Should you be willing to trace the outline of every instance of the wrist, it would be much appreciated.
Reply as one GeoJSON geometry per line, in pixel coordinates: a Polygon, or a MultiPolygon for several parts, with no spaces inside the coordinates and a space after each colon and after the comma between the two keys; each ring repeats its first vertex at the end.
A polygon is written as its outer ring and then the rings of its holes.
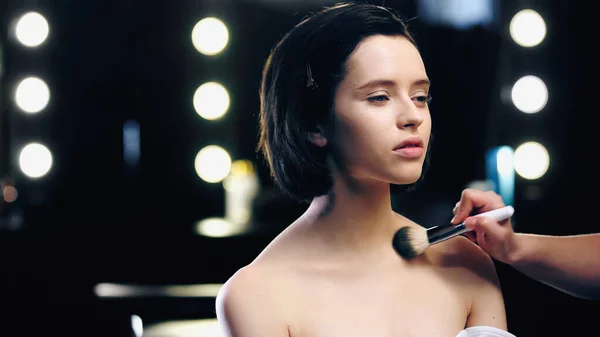
{"type": "Polygon", "coordinates": [[[525,234],[515,233],[513,236],[509,250],[507,253],[507,263],[511,265],[516,265],[520,263],[524,260],[526,255],[526,250],[525,252],[527,246],[524,241],[525,241],[525,234]]]}

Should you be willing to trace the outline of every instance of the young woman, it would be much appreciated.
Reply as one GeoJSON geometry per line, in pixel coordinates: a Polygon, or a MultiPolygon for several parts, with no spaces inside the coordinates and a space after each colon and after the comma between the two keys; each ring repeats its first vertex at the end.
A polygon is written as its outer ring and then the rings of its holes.
{"type": "Polygon", "coordinates": [[[351,3],[330,7],[301,22],[276,45],[265,66],[261,91],[261,139],[259,147],[264,153],[276,182],[283,191],[310,204],[305,213],[288,227],[250,264],[241,269],[227,281],[217,298],[217,316],[226,336],[249,337],[455,336],[468,326],[484,326],[507,329],[503,300],[492,261],[481,249],[465,238],[455,238],[434,246],[414,260],[403,260],[391,245],[393,234],[402,226],[420,226],[392,210],[390,186],[408,187],[418,181],[422,174],[431,132],[431,119],[428,105],[430,84],[421,56],[403,21],[387,9],[372,5],[351,3]]]}

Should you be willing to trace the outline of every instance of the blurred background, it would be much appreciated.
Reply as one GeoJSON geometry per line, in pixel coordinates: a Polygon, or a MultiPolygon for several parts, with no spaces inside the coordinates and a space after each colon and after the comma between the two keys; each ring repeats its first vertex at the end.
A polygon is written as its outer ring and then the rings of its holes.
{"type": "MultiPolygon", "coordinates": [[[[284,228],[307,207],[280,195],[274,187],[262,157],[256,153],[259,84],[262,68],[271,48],[290,29],[311,12],[336,2],[324,0],[226,0],[168,1],[104,0],[2,0],[0,7],[0,185],[2,193],[0,213],[0,336],[36,336],[47,333],[69,336],[219,336],[215,324],[214,298],[219,288],[236,270],[250,262],[284,228]]],[[[594,114],[583,84],[583,1],[408,0],[372,1],[397,9],[410,23],[432,81],[434,137],[430,169],[418,191],[394,199],[394,208],[426,227],[450,221],[451,211],[465,186],[496,191],[515,207],[514,226],[520,232],[560,235],[600,232],[600,222],[588,212],[598,206],[596,168],[592,161],[600,143],[592,130],[594,114]]],[[[576,335],[596,326],[600,303],[573,298],[530,279],[500,263],[496,263],[506,302],[509,330],[518,336],[576,335]]]]}

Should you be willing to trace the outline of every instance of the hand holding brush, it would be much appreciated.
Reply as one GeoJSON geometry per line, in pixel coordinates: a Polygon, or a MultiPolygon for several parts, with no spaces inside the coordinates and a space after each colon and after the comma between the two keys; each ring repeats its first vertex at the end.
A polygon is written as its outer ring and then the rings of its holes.
{"type": "MultiPolygon", "coordinates": [[[[446,225],[436,226],[429,229],[409,226],[401,228],[395,233],[392,244],[397,253],[403,257],[409,259],[416,257],[424,252],[430,246],[447,240],[469,231],[464,222],[457,225],[446,225]]],[[[502,221],[511,217],[514,213],[514,209],[511,205],[475,215],[475,217],[486,217],[496,221],[502,221]]]]}

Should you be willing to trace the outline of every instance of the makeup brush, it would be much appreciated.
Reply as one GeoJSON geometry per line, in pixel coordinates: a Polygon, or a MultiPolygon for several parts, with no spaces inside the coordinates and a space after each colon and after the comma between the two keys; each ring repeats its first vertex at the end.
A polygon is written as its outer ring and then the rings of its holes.
{"type": "MultiPolygon", "coordinates": [[[[409,226],[400,228],[394,235],[392,244],[397,253],[401,256],[407,259],[411,259],[421,254],[431,245],[442,242],[462,234],[471,230],[463,223],[456,225],[446,225],[436,226],[428,229],[409,226]]],[[[511,205],[505,207],[475,215],[477,217],[483,216],[490,218],[495,221],[501,221],[510,218],[514,213],[514,209],[511,205]]]]}

